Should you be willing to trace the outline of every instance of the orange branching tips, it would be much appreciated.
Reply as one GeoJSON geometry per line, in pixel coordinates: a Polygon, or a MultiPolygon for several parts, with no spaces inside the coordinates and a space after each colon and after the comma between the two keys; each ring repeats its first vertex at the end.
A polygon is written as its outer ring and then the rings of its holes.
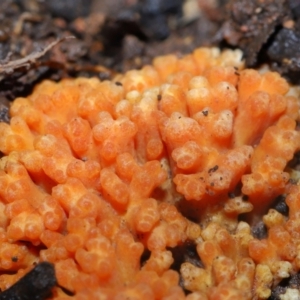
{"type": "Polygon", "coordinates": [[[0,289],[6,289],[31,268],[33,263],[47,261],[54,263],[59,286],[54,289],[53,299],[186,299],[190,300],[267,299],[278,281],[300,271],[300,259],[299,188],[289,183],[290,175],[285,167],[300,147],[300,133],[295,129],[298,119],[299,103],[288,83],[276,73],[244,69],[240,50],[220,52],[217,48],[201,48],[180,59],[174,55],[155,58],[153,65],[118,76],[114,81],[101,82],[96,79],[67,79],[57,83],[46,81],[37,86],[29,98],[18,98],[12,103],[10,124],[0,124],[0,149],[3,154],[0,163],[0,289]],[[289,217],[274,209],[268,209],[276,197],[283,194],[287,195],[289,217]],[[268,235],[258,237],[253,230],[254,221],[262,216],[268,235]],[[246,214],[245,221],[239,221],[240,214],[246,214]]]}

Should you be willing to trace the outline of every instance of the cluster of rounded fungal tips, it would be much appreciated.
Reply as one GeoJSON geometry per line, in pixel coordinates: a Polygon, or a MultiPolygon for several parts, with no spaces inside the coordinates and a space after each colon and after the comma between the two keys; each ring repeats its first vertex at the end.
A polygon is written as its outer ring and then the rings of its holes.
{"type": "Polygon", "coordinates": [[[10,124],[0,123],[0,150],[4,155],[0,162],[0,288],[5,289],[14,283],[37,262],[48,261],[54,264],[59,287],[55,287],[53,299],[186,299],[193,300],[266,299],[271,295],[271,288],[300,269],[300,226],[298,217],[300,193],[299,186],[291,186],[286,166],[300,146],[299,132],[295,130],[298,118],[299,104],[286,81],[276,73],[244,69],[240,51],[201,48],[182,58],[171,55],[156,58],[152,65],[117,76],[114,81],[101,82],[97,79],[65,79],[58,83],[46,81],[37,86],[29,98],[18,98],[12,103],[10,124]],[[268,210],[274,198],[285,193],[290,214],[284,215],[274,209],[268,210]],[[251,229],[255,221],[262,217],[268,233],[265,239],[256,238],[251,229]],[[179,259],[175,253],[184,251],[186,244],[193,245],[196,259],[179,259]],[[240,215],[245,215],[244,221],[240,221],[240,215]]]}

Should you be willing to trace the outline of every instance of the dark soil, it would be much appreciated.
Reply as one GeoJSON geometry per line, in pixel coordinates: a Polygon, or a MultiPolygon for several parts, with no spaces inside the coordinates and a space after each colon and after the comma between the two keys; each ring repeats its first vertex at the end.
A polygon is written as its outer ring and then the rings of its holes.
{"type": "Polygon", "coordinates": [[[300,51],[298,46],[300,41],[300,0],[220,0],[216,1],[200,0],[56,0],[49,1],[31,0],[2,0],[0,11],[0,98],[11,100],[18,96],[27,96],[35,84],[45,78],[58,80],[64,77],[97,76],[102,79],[110,78],[118,72],[140,67],[151,62],[154,56],[170,53],[185,54],[200,46],[238,47],[242,49],[248,66],[254,66],[266,62],[292,80],[296,81],[300,70],[300,51]],[[63,40],[43,53],[45,48],[58,39],[63,40]],[[61,39],[72,35],[76,39],[61,39]],[[19,59],[23,59],[23,65],[18,64],[19,59]]]}
{"type": "MultiPolygon", "coordinates": [[[[173,52],[180,54],[188,53],[200,45],[211,45],[210,38],[216,33],[221,20],[210,20],[197,4],[197,0],[142,0],[138,1],[112,0],[53,0],[49,1],[31,0],[1,0],[0,18],[0,97],[11,100],[18,96],[25,96],[29,94],[35,84],[45,78],[49,79],[58,80],[64,77],[91,76],[97,76],[102,79],[110,78],[115,74],[150,63],[154,56],[173,52]],[[44,48],[61,38],[62,42],[40,55],[44,48]],[[196,9],[190,9],[188,13],[185,6],[188,2],[196,5],[196,9]],[[75,39],[63,39],[73,35],[75,39]],[[23,64],[19,64],[19,59],[23,59],[23,64]]],[[[218,8],[211,8],[211,14],[218,8]]]]}

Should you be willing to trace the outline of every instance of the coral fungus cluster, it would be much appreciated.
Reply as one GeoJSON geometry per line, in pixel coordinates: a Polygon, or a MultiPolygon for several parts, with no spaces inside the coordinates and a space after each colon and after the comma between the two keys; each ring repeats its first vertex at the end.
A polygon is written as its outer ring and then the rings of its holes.
{"type": "Polygon", "coordinates": [[[54,289],[53,299],[174,299],[205,300],[246,299],[267,299],[271,293],[271,288],[300,269],[300,186],[291,184],[286,166],[300,146],[300,133],[295,129],[298,117],[299,103],[286,81],[276,73],[244,69],[240,50],[221,52],[216,49],[201,48],[182,58],[172,55],[155,58],[153,65],[118,76],[114,81],[100,81],[96,79],[67,79],[57,83],[46,81],[37,86],[29,98],[18,98],[12,103],[10,124],[0,123],[0,149],[3,154],[0,164],[0,288],[4,290],[15,282],[37,262],[48,261],[54,263],[59,286],[54,289]],[[285,215],[270,207],[277,195],[285,195],[290,214],[285,215]],[[264,239],[257,238],[250,229],[261,217],[268,231],[264,239]]]}

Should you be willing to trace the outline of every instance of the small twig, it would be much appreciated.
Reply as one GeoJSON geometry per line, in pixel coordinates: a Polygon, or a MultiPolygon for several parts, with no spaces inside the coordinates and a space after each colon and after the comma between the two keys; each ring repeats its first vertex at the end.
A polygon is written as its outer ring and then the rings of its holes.
{"type": "Polygon", "coordinates": [[[24,68],[29,68],[32,64],[36,63],[36,61],[44,55],[56,45],[61,42],[67,39],[76,38],[73,36],[66,36],[68,37],[63,37],[56,40],[51,43],[43,49],[37,52],[32,53],[23,58],[7,62],[6,63],[6,58],[2,64],[0,61],[0,81],[5,76],[1,75],[2,74],[11,74],[17,69],[24,68]]]}

